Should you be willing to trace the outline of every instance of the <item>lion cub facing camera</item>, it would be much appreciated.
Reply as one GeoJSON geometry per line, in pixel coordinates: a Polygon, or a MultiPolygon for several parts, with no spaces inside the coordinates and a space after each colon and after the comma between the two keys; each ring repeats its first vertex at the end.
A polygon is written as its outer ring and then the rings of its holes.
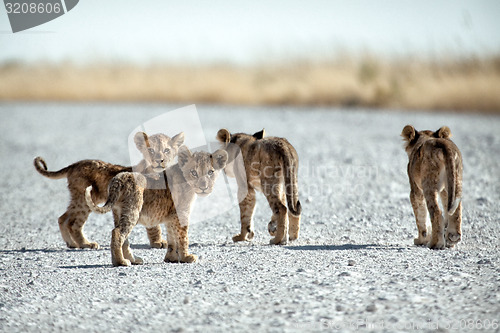
{"type": "MultiPolygon", "coordinates": [[[[100,203],[104,202],[108,195],[108,186],[112,178],[121,172],[129,171],[135,171],[145,174],[153,174],[161,172],[174,162],[178,150],[184,141],[184,133],[180,133],[171,138],[163,134],[156,134],[149,136],[143,132],[137,132],[134,137],[134,142],[144,158],[137,166],[129,167],[108,163],[98,160],[83,160],[72,164],[58,171],[48,171],[44,159],[40,157],[35,158],[34,165],[37,171],[44,176],[53,179],[67,178],[69,192],[71,198],[67,210],[58,220],[61,234],[68,247],[73,248],[89,248],[98,249],[99,245],[95,242],[89,242],[83,232],[83,228],[91,211],[85,201],[85,190],[88,186],[93,185],[92,197],[95,202],[100,203]]],[[[146,229],[151,247],[156,248],[166,247],[166,241],[162,240],[160,225],[146,229]]]]}
{"type": "Polygon", "coordinates": [[[418,231],[418,237],[413,241],[417,245],[427,245],[433,249],[442,249],[446,246],[452,247],[461,240],[462,206],[461,202],[462,194],[462,177],[463,169],[461,153],[456,145],[450,140],[451,132],[449,128],[445,126],[435,132],[429,131],[416,131],[412,125],[406,125],[401,134],[405,142],[405,149],[409,158],[408,173],[411,190],[410,198],[416,219],[418,231]],[[430,239],[426,224],[427,212],[429,212],[432,229],[430,239]],[[442,213],[438,203],[440,197],[444,212],[442,213]]]}
{"type": "Polygon", "coordinates": [[[112,234],[111,249],[113,266],[128,266],[132,264],[143,264],[142,259],[133,255],[129,246],[128,237],[134,226],[138,223],[150,228],[156,227],[163,223],[167,226],[168,248],[164,261],[189,263],[197,261],[197,256],[188,253],[188,231],[191,208],[196,196],[207,196],[212,192],[220,169],[224,168],[229,155],[223,150],[219,150],[211,154],[207,152],[191,152],[186,146],[182,146],[178,153],[178,163],[165,171],[167,179],[167,186],[162,188],[155,183],[163,180],[146,179],[142,174],[130,172],[121,172],[111,180],[109,187],[109,195],[103,208],[96,205],[91,196],[92,185],[85,190],[85,198],[91,210],[100,213],[106,213],[112,209],[115,225],[112,234]]]}
{"type": "Polygon", "coordinates": [[[297,182],[298,170],[298,155],[293,146],[285,138],[271,137],[265,137],[264,129],[252,135],[241,133],[232,134],[226,129],[220,129],[217,134],[217,140],[224,144],[225,148],[229,155],[229,160],[233,162],[241,151],[243,162],[241,166],[237,163],[229,163],[225,170],[228,175],[235,178],[238,185],[238,199],[240,208],[241,232],[233,237],[234,242],[250,240],[254,237],[253,223],[252,219],[256,202],[256,189],[265,195],[273,214],[268,226],[269,234],[274,237],[269,243],[274,244],[286,244],[288,236],[292,241],[299,237],[301,206],[298,196],[298,186],[297,182]]]}

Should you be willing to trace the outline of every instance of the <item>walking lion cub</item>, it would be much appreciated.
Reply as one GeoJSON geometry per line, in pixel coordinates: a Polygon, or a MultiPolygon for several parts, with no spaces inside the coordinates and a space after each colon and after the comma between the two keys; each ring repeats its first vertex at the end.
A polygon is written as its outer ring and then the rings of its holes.
{"type": "Polygon", "coordinates": [[[265,131],[263,130],[252,135],[242,133],[232,134],[226,129],[220,129],[216,137],[224,146],[229,155],[229,161],[236,161],[237,155],[241,152],[243,164],[229,163],[225,170],[228,175],[236,178],[238,186],[238,199],[240,208],[241,232],[233,237],[234,242],[254,239],[254,231],[252,219],[256,202],[256,190],[261,191],[265,196],[273,213],[271,220],[268,225],[269,234],[274,237],[269,243],[274,244],[286,244],[288,238],[293,241],[299,237],[301,206],[298,196],[298,186],[297,181],[299,160],[296,150],[285,138],[271,137],[265,138],[265,131]]]}
{"type": "Polygon", "coordinates": [[[178,163],[165,171],[167,182],[166,186],[163,180],[146,179],[142,174],[130,172],[121,172],[111,180],[109,187],[109,195],[104,207],[98,207],[93,200],[91,193],[92,185],[85,190],[85,198],[91,210],[100,213],[105,213],[113,210],[115,227],[112,232],[111,250],[112,256],[112,262],[114,266],[128,266],[132,264],[143,264],[142,259],[133,255],[129,246],[128,237],[134,226],[138,223],[150,228],[158,227],[162,222],[166,225],[167,231],[168,249],[164,261],[189,263],[197,261],[197,256],[188,253],[188,231],[191,208],[196,196],[206,196],[211,193],[220,170],[225,167],[229,155],[223,150],[219,150],[211,154],[207,152],[198,152],[192,153],[186,146],[182,146],[178,153],[178,163]]]}
{"type": "Polygon", "coordinates": [[[416,220],[418,231],[418,237],[413,241],[417,245],[427,245],[433,249],[442,249],[446,246],[452,247],[461,240],[462,205],[461,201],[462,195],[462,179],[463,167],[461,154],[457,146],[450,140],[451,132],[447,126],[442,127],[435,132],[429,131],[416,131],[412,125],[406,125],[401,134],[405,142],[405,149],[409,158],[408,173],[411,190],[410,197],[416,220]],[[427,212],[429,212],[432,229],[430,239],[426,224],[427,212]],[[444,212],[441,212],[438,201],[440,197],[444,212]]]}
{"type": "MultiPolygon", "coordinates": [[[[87,248],[98,249],[99,245],[95,242],[89,242],[83,232],[83,227],[91,211],[85,201],[85,190],[88,186],[93,185],[92,197],[95,202],[100,203],[104,202],[108,195],[108,186],[112,178],[121,172],[126,172],[136,171],[141,173],[154,175],[161,172],[173,163],[179,148],[184,143],[184,133],[180,133],[171,138],[164,134],[156,134],[149,136],[143,132],[138,132],[134,137],[134,142],[144,158],[137,166],[127,167],[96,160],[83,160],[70,165],[58,171],[48,171],[43,157],[35,157],[34,164],[37,171],[44,176],[53,179],[67,178],[68,188],[71,198],[66,212],[58,218],[60,231],[63,239],[69,248],[87,248]]],[[[146,229],[151,247],[156,248],[166,247],[166,241],[162,240],[161,227],[157,226],[146,229]]]]}

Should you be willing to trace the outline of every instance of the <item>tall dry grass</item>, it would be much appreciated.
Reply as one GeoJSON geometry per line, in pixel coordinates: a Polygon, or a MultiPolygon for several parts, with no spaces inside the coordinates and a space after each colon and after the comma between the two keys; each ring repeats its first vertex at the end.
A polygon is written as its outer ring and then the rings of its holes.
{"type": "Polygon", "coordinates": [[[300,60],[252,66],[210,65],[170,65],[158,64],[144,67],[127,64],[99,64],[80,66],[72,64],[4,64],[0,66],[0,100],[7,101],[152,101],[188,103],[216,103],[250,105],[292,105],[305,106],[310,105],[418,109],[462,110],[489,112],[500,112],[500,57],[491,57],[482,59],[446,60],[437,61],[412,59],[387,60],[370,56],[357,57],[345,57],[330,61],[316,61],[300,60]]]}

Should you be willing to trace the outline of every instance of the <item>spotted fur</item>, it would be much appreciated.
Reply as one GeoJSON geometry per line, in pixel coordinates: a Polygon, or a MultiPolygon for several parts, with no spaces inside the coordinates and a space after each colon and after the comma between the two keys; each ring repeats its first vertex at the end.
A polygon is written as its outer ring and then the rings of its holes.
{"type": "Polygon", "coordinates": [[[91,185],[87,189],[85,195],[87,203],[91,210],[100,213],[104,213],[113,210],[115,226],[112,232],[111,253],[113,266],[128,266],[132,264],[142,264],[142,259],[134,256],[129,246],[128,237],[134,226],[138,223],[150,228],[165,224],[167,229],[168,249],[164,261],[189,263],[197,261],[197,256],[188,253],[188,237],[189,217],[192,205],[197,195],[202,196],[209,195],[212,191],[219,172],[226,164],[228,156],[225,151],[219,150],[212,154],[205,152],[199,152],[191,153],[187,147],[183,146],[179,149],[178,163],[165,171],[168,186],[162,188],[156,184],[159,180],[146,179],[142,174],[127,172],[120,173],[111,180],[109,190],[109,195],[104,207],[98,207],[93,200],[91,193],[91,185]]]}
{"type": "MultiPolygon", "coordinates": [[[[104,162],[99,160],[83,160],[70,165],[58,171],[48,171],[46,163],[42,157],[36,157],[33,162],[37,171],[44,176],[53,179],[67,178],[70,202],[65,213],[59,217],[59,227],[63,239],[69,248],[86,248],[99,249],[99,244],[87,240],[83,232],[84,225],[91,211],[85,201],[85,190],[88,186],[93,185],[92,198],[97,204],[105,201],[108,195],[108,186],[111,179],[121,172],[130,172],[134,170],[146,174],[152,174],[154,178],[155,173],[163,170],[174,162],[178,149],[184,140],[184,134],[181,133],[171,138],[163,134],[157,134],[149,136],[142,132],[138,132],[134,138],[137,147],[143,154],[144,159],[137,165],[133,167],[127,167],[104,162]]],[[[166,247],[166,241],[162,239],[160,226],[147,229],[151,247],[157,248],[166,247]]]]}

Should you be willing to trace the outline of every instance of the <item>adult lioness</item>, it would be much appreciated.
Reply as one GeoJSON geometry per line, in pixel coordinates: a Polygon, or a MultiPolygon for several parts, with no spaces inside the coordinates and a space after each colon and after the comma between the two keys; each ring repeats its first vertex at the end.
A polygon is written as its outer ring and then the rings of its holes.
{"type": "Polygon", "coordinates": [[[274,244],[285,244],[288,236],[291,241],[299,237],[301,206],[298,196],[298,187],[297,180],[299,159],[296,151],[290,143],[284,138],[272,137],[265,138],[264,130],[251,135],[240,133],[232,134],[226,129],[220,129],[217,134],[217,139],[223,144],[228,152],[230,161],[234,161],[241,150],[243,160],[244,170],[241,170],[241,164],[231,162],[225,170],[229,176],[234,176],[238,184],[238,199],[240,204],[241,232],[233,237],[234,242],[250,240],[254,237],[254,231],[252,219],[256,201],[255,190],[261,191],[266,197],[273,213],[271,220],[268,225],[269,234],[274,237],[269,243],[274,244]]]}
{"type": "Polygon", "coordinates": [[[142,175],[137,173],[125,172],[118,174],[111,180],[109,188],[109,195],[103,208],[96,206],[91,196],[91,186],[88,187],[85,193],[85,198],[90,209],[99,213],[105,213],[113,209],[115,227],[112,232],[111,250],[112,256],[112,262],[114,266],[128,266],[132,264],[142,264],[142,259],[134,256],[129,246],[128,235],[137,223],[142,224],[149,228],[165,223],[167,230],[168,249],[164,261],[189,263],[197,260],[196,256],[188,253],[188,236],[189,218],[191,207],[197,195],[204,196],[211,194],[219,170],[225,166],[228,158],[227,153],[223,150],[219,150],[212,154],[205,152],[199,152],[191,153],[185,145],[179,149],[178,164],[166,169],[167,187],[162,189],[154,184],[157,180],[147,179],[142,175]]]}
{"type": "MultiPolygon", "coordinates": [[[[85,201],[85,190],[89,185],[93,185],[92,197],[95,202],[101,203],[105,201],[108,195],[108,186],[111,179],[121,172],[134,170],[146,174],[154,172],[162,172],[165,168],[173,163],[179,148],[184,143],[184,133],[180,133],[171,138],[163,134],[157,134],[149,136],[143,132],[138,132],[134,137],[134,142],[144,158],[137,166],[129,167],[108,163],[98,160],[83,160],[70,165],[58,171],[48,171],[44,159],[40,157],[35,158],[34,165],[39,173],[51,179],[67,178],[70,195],[70,202],[66,211],[58,220],[61,234],[68,247],[73,248],[89,248],[98,249],[99,245],[86,239],[83,232],[84,225],[91,211],[85,201]]],[[[157,226],[147,229],[150,245],[155,248],[166,247],[166,241],[162,240],[161,227],[157,226]]]]}
{"type": "Polygon", "coordinates": [[[416,131],[412,125],[406,125],[401,134],[405,142],[405,149],[409,158],[408,173],[411,190],[410,198],[416,219],[419,236],[413,241],[417,245],[427,245],[433,249],[441,249],[446,246],[452,247],[461,240],[462,206],[461,202],[462,192],[462,179],[463,167],[461,153],[455,144],[450,140],[451,132],[449,128],[445,126],[435,132],[429,131],[416,131]],[[429,213],[432,227],[432,235],[429,239],[426,223],[427,209],[429,213]],[[441,212],[438,202],[440,196],[444,212],[441,212]]]}

